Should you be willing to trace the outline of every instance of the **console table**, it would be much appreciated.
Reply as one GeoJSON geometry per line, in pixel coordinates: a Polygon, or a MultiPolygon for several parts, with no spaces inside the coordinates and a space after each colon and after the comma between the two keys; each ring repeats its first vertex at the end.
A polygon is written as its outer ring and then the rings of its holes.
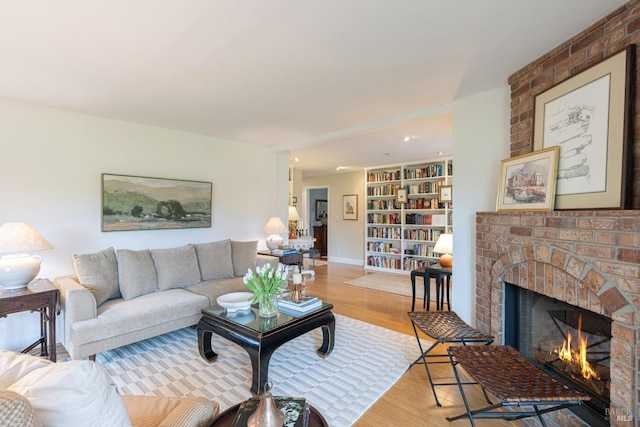
{"type": "Polygon", "coordinates": [[[41,352],[40,356],[47,357],[52,361],[56,362],[56,316],[60,313],[59,300],[59,291],[48,279],[40,279],[30,283],[26,288],[13,291],[6,291],[0,286],[0,319],[6,317],[10,314],[26,311],[35,312],[39,312],[40,316],[40,324],[41,338],[21,352],[27,353],[39,345],[41,346],[41,352]]]}
{"type": "Polygon", "coordinates": [[[412,306],[411,311],[414,311],[415,305],[415,283],[416,277],[423,277],[424,283],[425,307],[428,312],[429,310],[430,288],[430,279],[434,277],[436,284],[436,310],[442,310],[444,305],[445,291],[448,310],[451,311],[450,296],[450,289],[452,269],[442,267],[438,264],[434,264],[434,265],[422,267],[414,270],[411,273],[412,295],[412,306]]]}

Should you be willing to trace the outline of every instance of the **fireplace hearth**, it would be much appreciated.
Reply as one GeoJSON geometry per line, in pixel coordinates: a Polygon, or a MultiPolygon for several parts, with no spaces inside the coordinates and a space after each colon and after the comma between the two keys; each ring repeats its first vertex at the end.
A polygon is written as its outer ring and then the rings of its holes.
{"type": "MultiPolygon", "coordinates": [[[[617,427],[633,425],[638,421],[628,414],[640,414],[639,383],[640,351],[638,347],[640,296],[640,211],[619,210],[611,211],[585,211],[511,212],[480,212],[476,218],[476,329],[496,337],[495,343],[515,342],[505,321],[512,304],[507,303],[507,284],[565,303],[574,308],[548,308],[543,317],[550,326],[533,328],[539,333],[557,332],[559,326],[566,336],[571,331],[573,341],[578,341],[578,324],[592,346],[604,338],[609,346],[608,359],[599,360],[600,349],[590,347],[587,359],[594,363],[604,382],[587,380],[584,386],[599,390],[605,395],[608,387],[609,402],[605,398],[605,424],[617,427]],[[586,312],[607,318],[610,322],[604,333],[592,325],[592,321],[586,312]],[[582,321],[578,312],[573,312],[577,307],[582,311],[582,321]],[[561,313],[548,313],[554,309],[561,313]]],[[[568,425],[589,426],[584,420],[568,410],[545,415],[547,424],[559,427],[568,425]]],[[[560,362],[542,360],[554,366],[560,362]]],[[[551,347],[551,340],[547,340],[547,347],[551,347]]],[[[556,359],[552,349],[550,358],[556,359]]]]}
{"type": "Polygon", "coordinates": [[[564,384],[577,389],[589,395],[591,400],[571,410],[590,426],[607,426],[610,403],[610,360],[611,320],[603,316],[505,282],[505,343],[518,349],[523,355],[537,366],[564,384]]]}

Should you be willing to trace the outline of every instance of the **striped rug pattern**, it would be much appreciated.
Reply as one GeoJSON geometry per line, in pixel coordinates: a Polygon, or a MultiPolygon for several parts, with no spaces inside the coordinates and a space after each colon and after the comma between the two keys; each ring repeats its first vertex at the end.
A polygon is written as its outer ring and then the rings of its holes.
{"type": "MultiPolygon", "coordinates": [[[[403,375],[409,365],[420,353],[414,336],[403,334],[340,315],[336,315],[336,341],[333,353],[323,360],[316,353],[322,342],[322,333],[318,328],[280,347],[272,356],[269,369],[269,378],[274,384],[273,395],[303,397],[323,414],[332,427],[350,426],[403,375]]],[[[180,397],[185,396],[203,396],[219,402],[221,411],[250,397],[251,366],[247,353],[237,345],[214,334],[211,346],[218,355],[218,360],[210,365],[200,357],[197,347],[197,335],[194,329],[187,328],[98,354],[97,359],[109,372],[122,394],[142,394],[180,397]]]]}

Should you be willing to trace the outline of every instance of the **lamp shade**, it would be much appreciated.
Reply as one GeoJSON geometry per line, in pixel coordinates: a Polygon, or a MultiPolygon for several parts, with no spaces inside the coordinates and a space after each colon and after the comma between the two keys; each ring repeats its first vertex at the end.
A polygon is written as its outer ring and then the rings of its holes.
{"type": "Polygon", "coordinates": [[[287,233],[288,229],[281,220],[277,217],[272,217],[263,228],[261,232],[269,235],[266,240],[266,244],[268,248],[272,251],[277,248],[284,243],[284,238],[279,234],[287,233]]]}
{"type": "Polygon", "coordinates": [[[32,226],[25,222],[12,222],[3,224],[0,228],[0,253],[14,253],[28,251],[32,251],[52,249],[52,247],[32,226]]]}
{"type": "Polygon", "coordinates": [[[439,237],[432,252],[441,254],[439,262],[442,267],[448,268],[452,268],[452,247],[453,245],[452,234],[441,234],[439,237]]]}
{"type": "Polygon", "coordinates": [[[5,255],[0,260],[0,284],[4,289],[9,291],[22,289],[26,287],[28,283],[36,277],[40,270],[41,261],[41,257],[35,255],[21,254],[18,252],[44,250],[53,248],[36,230],[27,223],[22,222],[20,223],[5,223],[0,229],[0,253],[12,253],[12,255],[5,255]]]}
{"type": "Polygon", "coordinates": [[[296,221],[300,220],[300,218],[297,210],[295,206],[289,206],[288,217],[290,222],[291,221],[296,221]]]}
{"type": "Polygon", "coordinates": [[[276,217],[271,217],[262,229],[262,233],[267,234],[282,234],[288,232],[288,229],[281,220],[280,218],[276,217]]]}

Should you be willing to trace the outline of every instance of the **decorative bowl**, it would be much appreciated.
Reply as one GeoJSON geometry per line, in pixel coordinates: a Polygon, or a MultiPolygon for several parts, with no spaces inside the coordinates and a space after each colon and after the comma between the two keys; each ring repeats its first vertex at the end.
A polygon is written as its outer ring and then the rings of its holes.
{"type": "Polygon", "coordinates": [[[234,292],[219,296],[217,299],[217,304],[226,309],[227,313],[234,313],[240,310],[248,310],[251,305],[250,299],[254,294],[250,292],[234,292]]]}

